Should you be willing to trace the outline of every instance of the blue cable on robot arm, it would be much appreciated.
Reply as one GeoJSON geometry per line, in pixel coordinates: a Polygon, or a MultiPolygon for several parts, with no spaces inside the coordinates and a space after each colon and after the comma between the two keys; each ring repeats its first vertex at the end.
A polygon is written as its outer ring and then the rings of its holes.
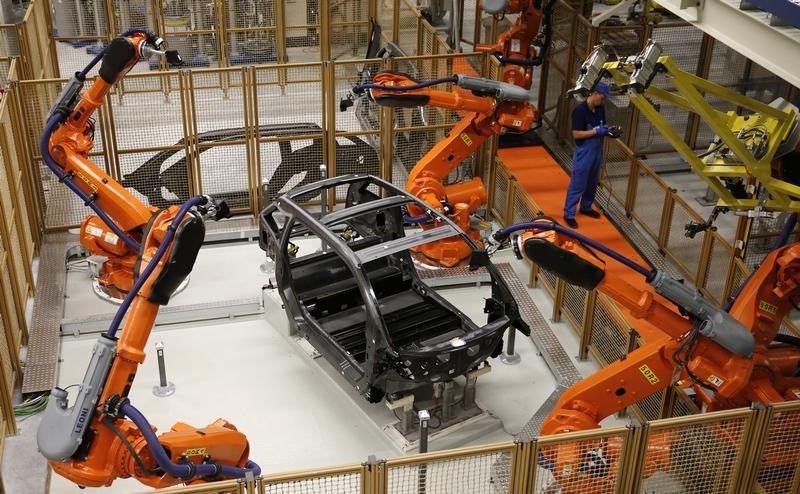
{"type": "Polygon", "coordinates": [[[579,241],[586,245],[603,253],[622,264],[643,275],[648,280],[652,279],[656,271],[644,266],[616,251],[592,239],[570,229],[564,227],[552,221],[541,221],[535,221],[516,224],[499,230],[493,234],[491,238],[497,242],[501,242],[507,238],[513,233],[518,231],[531,229],[548,230],[553,230],[559,233],[579,241]]]}

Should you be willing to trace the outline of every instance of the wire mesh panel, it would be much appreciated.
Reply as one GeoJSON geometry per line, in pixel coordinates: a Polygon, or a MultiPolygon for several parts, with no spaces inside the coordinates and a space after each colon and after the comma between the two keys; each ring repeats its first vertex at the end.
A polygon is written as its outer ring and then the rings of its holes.
{"type": "MultiPolygon", "coordinates": [[[[363,173],[379,176],[383,173],[380,166],[381,108],[365,96],[355,100],[354,104],[345,111],[334,111],[330,113],[329,120],[336,133],[336,146],[348,146],[352,144],[359,147],[362,152],[356,155],[342,155],[342,164],[337,158],[334,169],[329,171],[338,175],[346,173],[363,173]]],[[[338,61],[333,64],[334,84],[334,102],[346,101],[351,90],[358,84],[371,82],[371,77],[382,69],[382,60],[373,59],[368,61],[338,61]]],[[[399,142],[393,142],[393,150],[396,157],[401,153],[406,152],[399,142]]],[[[396,158],[393,169],[393,175],[401,171],[399,167],[404,163],[396,158]]],[[[329,159],[329,169],[331,164],[329,159]]]]}
{"type": "Polygon", "coordinates": [[[559,111],[565,106],[563,96],[564,90],[564,78],[561,72],[557,70],[547,70],[547,76],[545,81],[544,94],[544,108],[540,108],[542,119],[554,128],[557,124],[559,116],[559,111]]]}
{"type": "Polygon", "coordinates": [[[20,320],[17,312],[14,306],[13,285],[10,270],[11,269],[7,249],[0,256],[0,283],[2,286],[2,291],[6,297],[3,302],[6,306],[5,314],[7,317],[6,323],[8,330],[6,333],[10,336],[9,340],[14,344],[14,352],[16,353],[20,343],[22,331],[24,327],[24,321],[20,320]]]}
{"type": "Polygon", "coordinates": [[[292,2],[284,2],[285,41],[288,61],[294,63],[319,61],[321,55],[320,34],[320,16],[323,15],[320,11],[318,2],[306,0],[296,0],[292,2]]]}
{"type": "MultiPolygon", "coordinates": [[[[328,164],[325,159],[324,114],[325,94],[322,83],[322,65],[314,63],[275,67],[256,67],[256,112],[258,124],[258,163],[263,192],[263,203],[267,204],[280,194],[294,187],[313,182],[321,178],[319,165],[328,164]],[[280,83],[262,81],[286,81],[280,83]]],[[[360,140],[352,146],[364,145],[357,150],[367,153],[374,150],[367,144],[360,140]]],[[[335,151],[344,164],[351,160],[339,155],[341,149],[337,145],[335,151]]],[[[348,152],[357,149],[347,147],[348,152]]]]}
{"type": "Polygon", "coordinates": [[[611,494],[615,492],[624,472],[625,454],[629,433],[625,428],[611,428],[589,432],[571,433],[539,437],[533,456],[537,461],[533,493],[549,494],[554,492],[611,494]]]}
{"type": "Polygon", "coordinates": [[[766,440],[761,457],[756,463],[756,476],[757,492],[768,494],[775,494],[792,492],[792,487],[798,485],[798,462],[800,458],[800,409],[797,402],[773,406],[773,414],[766,432],[766,440]]]}
{"type": "MultiPolygon", "coordinates": [[[[1,377],[5,385],[4,390],[14,390],[14,385],[15,375],[14,368],[12,364],[11,350],[17,351],[18,346],[7,338],[5,323],[2,314],[0,310],[0,370],[2,373],[1,377]]],[[[11,401],[12,398],[11,393],[4,394],[3,400],[11,401]]],[[[0,251],[0,260],[4,257],[6,251],[0,251]]]]}
{"type": "MultiPolygon", "coordinates": [[[[167,43],[170,49],[178,51],[183,59],[185,68],[200,67],[217,67],[222,65],[219,54],[218,42],[216,37],[217,25],[219,21],[215,20],[214,3],[208,4],[192,0],[163,0],[157,4],[159,8],[156,13],[162,27],[159,34],[167,43]]],[[[167,68],[165,64],[153,61],[150,68],[167,68]]],[[[228,7],[234,7],[231,2],[228,7]]]]}
{"type": "MultiPolygon", "coordinates": [[[[653,28],[651,38],[660,44],[664,54],[670,56],[679,68],[690,73],[697,73],[703,32],[690,25],[682,23],[661,23],[653,28]]],[[[636,153],[646,153],[669,152],[672,148],[663,136],[644,116],[640,115],[637,123],[638,127],[635,148],[636,153]]],[[[671,105],[662,104],[659,111],[664,120],[681,136],[689,137],[687,133],[690,113],[671,105]]],[[[652,82],[652,86],[669,91],[674,91],[674,86],[669,78],[660,73],[652,82]]]]}
{"type": "Polygon", "coordinates": [[[655,393],[648,395],[637,402],[631,409],[640,421],[652,421],[661,418],[661,404],[664,397],[665,390],[660,390],[655,393]]]}
{"type": "Polygon", "coordinates": [[[583,325],[583,313],[585,309],[587,301],[588,291],[575,285],[565,284],[564,297],[564,301],[562,307],[562,311],[573,324],[575,330],[580,331],[583,325]]]}
{"type": "Polygon", "coordinates": [[[642,492],[723,493],[729,492],[738,473],[735,468],[739,455],[747,454],[743,442],[752,412],[747,409],[731,412],[719,412],[706,415],[701,419],[697,417],[685,417],[651,422],[643,457],[643,472],[642,492]]]}
{"type": "Polygon", "coordinates": [[[603,365],[607,365],[618,360],[626,355],[628,329],[620,324],[617,318],[612,317],[612,312],[616,309],[613,302],[604,295],[599,295],[595,308],[592,329],[591,348],[595,356],[603,365]]]}
{"type": "Polygon", "coordinates": [[[263,480],[264,492],[268,494],[361,494],[361,481],[360,472],[352,472],[354,473],[327,476],[315,477],[305,479],[271,483],[268,478],[263,480]]]}
{"type": "Polygon", "coordinates": [[[651,172],[640,167],[638,171],[636,193],[632,214],[633,217],[637,222],[650,236],[654,240],[658,238],[658,229],[662,218],[665,198],[668,191],[666,186],[651,172]]]}
{"type": "Polygon", "coordinates": [[[0,28],[0,57],[18,57],[20,54],[20,50],[16,30],[14,26],[4,26],[0,28]]]}
{"type": "MultiPolygon", "coordinates": [[[[227,35],[226,54],[229,65],[272,63],[278,61],[277,29],[278,3],[266,0],[249,0],[247,1],[229,2],[226,6],[227,22],[226,29],[227,35]]],[[[290,4],[283,4],[283,8],[295,6],[290,4]]]]}
{"type": "Polygon", "coordinates": [[[386,461],[388,484],[387,494],[417,494],[421,492],[436,493],[482,494],[508,492],[506,488],[499,487],[509,485],[508,479],[499,479],[493,478],[495,463],[503,457],[511,454],[513,444],[499,448],[491,448],[486,451],[431,460],[424,463],[407,459],[386,461]]]}
{"type": "Polygon", "coordinates": [[[605,153],[605,161],[602,171],[601,181],[604,187],[610,192],[608,200],[613,197],[619,204],[625,205],[627,202],[628,186],[630,175],[632,168],[631,163],[632,157],[626,147],[617,141],[607,139],[608,143],[605,153]]]}
{"type": "Polygon", "coordinates": [[[186,108],[181,100],[180,89],[176,74],[161,74],[153,72],[128,77],[125,81],[124,97],[111,98],[112,124],[121,184],[146,204],[162,208],[183,202],[190,197],[190,170],[186,152],[187,133],[189,129],[185,123],[189,116],[186,108]]]}
{"type": "MultiPolygon", "coordinates": [[[[744,260],[748,267],[754,269],[761,264],[764,259],[775,247],[778,239],[786,223],[795,213],[789,212],[781,213],[777,218],[753,218],[750,223],[749,233],[746,242],[744,260]]],[[[787,243],[798,241],[798,234],[795,227],[795,231],[790,235],[787,243]]]]}
{"type": "Polygon", "coordinates": [[[702,218],[687,204],[680,198],[673,194],[674,201],[667,240],[664,250],[669,259],[678,266],[689,279],[696,283],[700,259],[699,253],[703,244],[705,232],[701,232],[692,238],[687,237],[685,233],[685,226],[691,222],[703,222],[702,218]]]}
{"type": "Polygon", "coordinates": [[[18,91],[19,101],[21,105],[21,119],[26,131],[22,138],[27,139],[29,149],[33,151],[34,155],[39,155],[38,148],[38,142],[46,120],[47,114],[55,96],[60,92],[63,84],[58,82],[21,81],[18,87],[18,91]],[[53,98],[49,97],[53,94],[53,98]]]}
{"type": "Polygon", "coordinates": [[[639,53],[644,46],[645,41],[644,36],[644,25],[616,26],[605,24],[598,28],[597,36],[600,44],[606,44],[612,46],[615,58],[625,58],[639,53]]]}
{"type": "Polygon", "coordinates": [[[361,0],[339,0],[331,2],[329,11],[331,25],[330,30],[331,60],[355,57],[365,57],[370,33],[369,12],[369,3],[361,0]]]}
{"type": "MultiPolygon", "coordinates": [[[[706,235],[711,235],[711,240],[712,244],[709,256],[707,272],[705,278],[704,287],[709,297],[716,303],[721,305],[724,301],[726,296],[725,289],[729,263],[733,254],[732,247],[726,242],[716,233],[706,233],[706,235]]],[[[731,285],[735,289],[735,285],[731,285]]]]}
{"type": "Polygon", "coordinates": [[[514,181],[513,183],[514,189],[514,197],[512,217],[510,219],[512,224],[513,223],[529,222],[535,220],[537,216],[541,213],[540,209],[530,197],[522,186],[518,182],[514,181]]]}
{"type": "Polygon", "coordinates": [[[432,51],[427,51],[423,50],[418,52],[417,48],[419,39],[424,33],[420,31],[419,14],[414,3],[407,0],[399,0],[399,10],[394,14],[399,17],[398,22],[397,44],[402,51],[408,55],[419,55],[432,53],[432,51]]]}
{"type": "Polygon", "coordinates": [[[499,165],[495,167],[494,189],[491,193],[492,201],[491,210],[491,214],[495,216],[501,223],[505,224],[508,212],[507,210],[508,196],[510,192],[509,185],[509,176],[504,166],[500,166],[502,162],[498,158],[496,162],[499,165]]]}

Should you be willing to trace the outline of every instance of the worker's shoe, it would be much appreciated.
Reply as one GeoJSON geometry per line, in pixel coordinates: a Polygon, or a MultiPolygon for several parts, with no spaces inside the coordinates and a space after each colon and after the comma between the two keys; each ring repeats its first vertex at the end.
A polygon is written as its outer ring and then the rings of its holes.
{"type": "Polygon", "coordinates": [[[582,214],[588,216],[592,218],[598,219],[602,216],[601,215],[600,213],[592,209],[584,211],[585,210],[579,210],[580,214],[582,214]]]}
{"type": "Polygon", "coordinates": [[[566,223],[569,227],[573,229],[577,229],[579,225],[577,221],[573,218],[567,218],[565,217],[564,219],[566,223]]]}

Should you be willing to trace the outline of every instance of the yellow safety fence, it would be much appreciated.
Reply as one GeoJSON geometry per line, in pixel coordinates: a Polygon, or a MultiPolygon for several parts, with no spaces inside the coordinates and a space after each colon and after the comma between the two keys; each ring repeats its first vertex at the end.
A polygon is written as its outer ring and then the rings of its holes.
{"type": "MultiPolygon", "coordinates": [[[[25,312],[26,303],[33,290],[34,284],[32,269],[33,258],[37,250],[38,232],[30,227],[35,224],[32,196],[33,181],[29,170],[19,157],[23,152],[21,147],[20,130],[13,117],[19,97],[13,90],[0,94],[0,212],[0,300],[0,409],[5,431],[13,434],[16,430],[11,399],[16,380],[21,374],[19,355],[20,345],[26,342],[28,333],[25,312]]],[[[10,62],[8,73],[10,78],[14,78],[17,67],[17,59],[10,62]]]]}
{"type": "Polygon", "coordinates": [[[641,425],[622,428],[606,428],[538,438],[530,442],[510,442],[384,459],[371,457],[361,464],[280,474],[265,474],[258,478],[227,481],[159,491],[172,494],[228,493],[337,494],[408,494],[456,492],[460,494],[545,494],[555,492],[566,494],[656,492],[751,493],[755,492],[775,494],[799,491],[800,477],[800,401],[772,406],[716,412],[693,416],[654,420],[641,425]]]}

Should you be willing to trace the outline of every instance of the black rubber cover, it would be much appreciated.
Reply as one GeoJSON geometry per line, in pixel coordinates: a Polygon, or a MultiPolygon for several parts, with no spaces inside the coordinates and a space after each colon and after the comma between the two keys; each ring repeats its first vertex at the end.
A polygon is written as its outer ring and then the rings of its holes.
{"type": "Polygon", "coordinates": [[[134,58],[135,54],[134,46],[128,38],[118,37],[112,40],[107,49],[103,57],[99,73],[103,80],[109,84],[112,84],[116,82],[125,66],[134,58]]]}
{"type": "Polygon", "coordinates": [[[560,247],[544,239],[538,238],[530,238],[524,242],[524,254],[543,269],[551,272],[568,283],[589,290],[594,289],[604,277],[604,270],[585,260],[579,256],[560,247]]]}
{"type": "Polygon", "coordinates": [[[168,260],[158,277],[153,283],[148,300],[161,305],[167,305],[171,296],[182,282],[191,272],[204,239],[205,231],[203,220],[194,214],[191,214],[178,226],[168,260]]]}
{"type": "Polygon", "coordinates": [[[427,105],[430,96],[424,95],[398,94],[383,94],[374,98],[376,103],[381,106],[397,107],[412,108],[427,105]]]}

